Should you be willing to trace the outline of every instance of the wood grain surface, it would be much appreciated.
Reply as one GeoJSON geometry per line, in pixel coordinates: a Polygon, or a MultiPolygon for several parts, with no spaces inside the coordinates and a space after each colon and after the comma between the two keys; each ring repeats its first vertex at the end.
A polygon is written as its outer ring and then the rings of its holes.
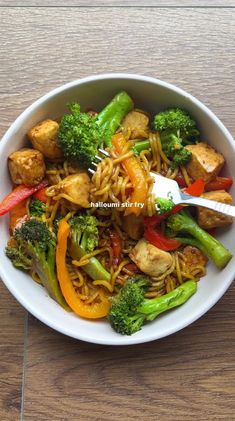
{"type": "MultiPolygon", "coordinates": [[[[53,331],[30,316],[28,323],[24,312],[2,285],[0,294],[1,358],[0,419],[4,421],[13,420],[36,421],[140,420],[233,420],[235,383],[234,356],[235,289],[234,284],[217,305],[200,320],[177,334],[159,341],[132,347],[107,347],[83,343],[63,336],[53,331]]],[[[71,80],[91,74],[122,71],[150,75],[176,84],[196,96],[212,109],[231,131],[235,135],[234,106],[234,22],[235,10],[226,8],[172,9],[127,7],[123,8],[23,8],[5,7],[0,9],[1,26],[0,107],[1,112],[0,135],[4,133],[16,116],[37,98],[56,86],[71,80]]],[[[103,1],[104,6],[112,2],[103,1]]],[[[40,4],[32,0],[31,4],[40,4]]],[[[137,4],[129,1],[125,4],[137,4]]]]}
{"type": "Polygon", "coordinates": [[[83,0],[49,0],[51,1],[43,0],[0,0],[0,6],[7,7],[49,7],[97,7],[95,6],[104,7],[156,7],[160,7],[164,8],[173,7],[192,7],[196,8],[211,7],[222,7],[222,8],[235,6],[235,0],[95,0],[91,1],[83,0]]]}
{"type": "Polygon", "coordinates": [[[21,409],[22,397],[23,358],[24,352],[24,342],[25,338],[24,329],[26,313],[23,308],[19,305],[6,289],[0,281],[0,364],[0,419],[4,421],[7,420],[18,420],[21,409]]]}
{"type": "Polygon", "coordinates": [[[235,0],[94,0],[90,1],[84,0],[18,0],[0,0],[0,6],[7,7],[49,7],[95,7],[97,6],[102,7],[156,7],[160,7],[164,8],[173,7],[192,7],[196,8],[211,7],[219,7],[223,8],[228,7],[235,7],[235,0]]]}

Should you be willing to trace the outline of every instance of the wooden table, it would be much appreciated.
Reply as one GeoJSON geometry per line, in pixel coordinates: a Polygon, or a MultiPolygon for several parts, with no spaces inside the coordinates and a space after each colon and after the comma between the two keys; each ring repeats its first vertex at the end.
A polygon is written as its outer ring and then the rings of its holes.
{"type": "MultiPolygon", "coordinates": [[[[0,420],[4,421],[121,420],[234,420],[235,362],[234,355],[235,289],[233,285],[218,304],[201,319],[182,331],[165,339],[137,346],[121,347],[99,346],[73,340],[50,329],[29,315],[13,298],[2,283],[0,289],[0,328],[1,332],[0,389],[0,420]]],[[[41,0],[0,0],[1,35],[0,100],[1,117],[0,124],[0,135],[4,133],[14,119],[35,99],[61,84],[87,75],[105,72],[130,72],[149,75],[174,83],[195,95],[213,110],[231,132],[235,135],[234,100],[235,69],[234,65],[235,49],[234,44],[235,0],[140,0],[89,0],[56,0],[48,2],[41,0]],[[45,7],[46,3],[51,5],[56,7],[45,7]]]]}

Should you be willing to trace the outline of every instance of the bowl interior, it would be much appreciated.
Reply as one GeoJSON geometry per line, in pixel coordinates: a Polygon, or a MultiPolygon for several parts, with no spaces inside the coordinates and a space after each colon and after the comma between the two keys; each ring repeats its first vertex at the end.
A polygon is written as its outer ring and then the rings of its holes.
{"type": "MultiPolygon", "coordinates": [[[[133,97],[136,107],[142,108],[152,114],[169,106],[176,106],[184,108],[190,112],[196,120],[201,130],[203,140],[208,142],[222,153],[227,161],[223,172],[235,177],[235,153],[232,137],[217,118],[202,104],[190,95],[172,86],[151,78],[129,75],[104,75],[76,81],[55,90],[41,98],[33,104],[15,121],[6,134],[0,144],[1,163],[0,170],[1,187],[0,198],[4,197],[12,187],[7,166],[7,158],[10,153],[25,145],[27,141],[25,134],[33,125],[46,118],[57,118],[67,111],[66,105],[73,101],[79,101],[83,110],[92,109],[99,111],[118,91],[125,90],[133,97]]],[[[232,281],[235,273],[235,264],[234,257],[223,271],[218,271],[210,262],[207,268],[207,274],[199,283],[197,293],[184,305],[159,317],[153,322],[146,325],[141,331],[130,337],[117,335],[105,320],[91,321],[81,319],[72,313],[67,313],[49,297],[45,289],[37,284],[27,275],[13,268],[10,261],[6,257],[4,251],[8,236],[8,216],[0,218],[0,274],[7,287],[21,304],[40,320],[59,331],[75,338],[96,343],[118,345],[140,343],[164,337],[185,327],[198,318],[214,305],[227,289],[232,281]]],[[[233,254],[235,251],[235,247],[233,239],[235,234],[235,226],[219,231],[218,237],[233,254]]]]}

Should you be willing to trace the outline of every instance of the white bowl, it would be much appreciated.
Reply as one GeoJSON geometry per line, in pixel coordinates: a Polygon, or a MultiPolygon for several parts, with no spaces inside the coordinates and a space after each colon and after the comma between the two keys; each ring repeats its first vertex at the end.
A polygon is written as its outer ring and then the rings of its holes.
{"type": "MultiPolygon", "coordinates": [[[[202,138],[224,154],[226,161],[225,171],[235,178],[235,148],[233,139],[229,132],[214,114],[202,103],[186,92],[172,85],[150,77],[128,74],[106,74],[80,79],[62,86],[50,92],[35,102],[22,113],[11,126],[0,143],[0,149],[1,163],[0,170],[1,190],[0,195],[1,200],[12,188],[7,166],[7,158],[10,153],[22,147],[26,141],[25,134],[33,125],[46,118],[57,118],[66,111],[66,105],[72,101],[78,101],[84,110],[90,107],[96,110],[101,109],[119,90],[126,90],[133,98],[136,106],[153,113],[170,106],[176,106],[184,108],[190,112],[197,121],[202,134],[202,138]]],[[[135,344],[155,340],[171,334],[191,324],[209,310],[223,295],[230,285],[235,275],[235,259],[233,258],[224,270],[220,271],[209,263],[206,277],[202,278],[198,285],[198,291],[187,303],[158,317],[154,322],[146,324],[142,330],[131,336],[122,336],[114,332],[105,320],[95,321],[84,320],[72,313],[68,313],[49,297],[45,289],[34,282],[29,276],[14,268],[4,252],[9,235],[8,230],[8,216],[0,217],[0,275],[7,287],[18,301],[31,313],[40,320],[52,328],[74,338],[95,343],[113,345],[135,344]]],[[[235,254],[235,225],[220,233],[218,237],[231,252],[235,254]]]]}

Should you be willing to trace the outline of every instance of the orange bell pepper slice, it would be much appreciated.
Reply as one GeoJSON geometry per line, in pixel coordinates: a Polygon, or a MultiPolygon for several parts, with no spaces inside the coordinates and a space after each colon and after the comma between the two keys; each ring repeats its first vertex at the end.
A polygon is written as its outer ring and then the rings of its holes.
{"type": "MultiPolygon", "coordinates": [[[[148,185],[145,173],[138,159],[134,155],[132,157],[125,159],[122,164],[131,181],[133,187],[133,191],[130,198],[130,202],[134,204],[135,203],[146,203],[147,196],[148,192],[148,185]]],[[[112,143],[116,150],[118,154],[122,154],[127,142],[125,138],[122,133],[116,133],[112,138],[112,143]]],[[[139,215],[141,211],[141,208],[133,205],[133,206],[127,208],[125,214],[127,215],[132,213],[136,215],[139,215]]]]}
{"type": "Polygon", "coordinates": [[[9,225],[10,229],[10,233],[13,233],[14,230],[17,225],[23,218],[27,216],[27,198],[16,205],[10,213],[10,221],[9,225]]]}
{"type": "Polygon", "coordinates": [[[101,318],[107,316],[110,306],[110,302],[107,296],[103,292],[101,289],[100,294],[101,301],[89,304],[85,304],[79,297],[74,288],[71,280],[69,274],[66,264],[66,258],[67,246],[68,238],[70,230],[69,224],[63,218],[59,224],[57,240],[58,240],[56,252],[56,258],[57,274],[62,293],[67,303],[76,314],[84,318],[93,319],[101,318]]]}

